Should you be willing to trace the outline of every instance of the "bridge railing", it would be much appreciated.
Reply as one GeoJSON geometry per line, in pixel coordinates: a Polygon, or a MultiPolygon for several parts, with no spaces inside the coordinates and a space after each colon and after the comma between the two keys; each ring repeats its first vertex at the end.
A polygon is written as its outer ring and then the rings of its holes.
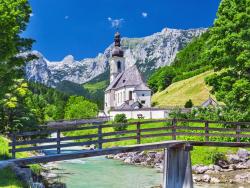
{"type": "MultiPolygon", "coordinates": [[[[187,140],[194,145],[199,146],[207,145],[224,146],[224,142],[231,143],[231,146],[250,146],[248,139],[250,139],[250,122],[227,122],[211,121],[197,120],[175,119],[167,119],[165,120],[157,120],[132,122],[124,124],[109,124],[87,125],[80,126],[80,122],[76,125],[67,127],[67,122],[65,121],[58,126],[52,126],[39,130],[31,132],[19,132],[11,134],[12,142],[8,145],[12,148],[8,151],[12,154],[12,158],[15,158],[17,152],[36,151],[50,149],[56,149],[58,154],[60,154],[62,148],[77,146],[95,145],[101,150],[106,143],[106,147],[111,143],[117,142],[117,144],[122,141],[132,141],[132,143],[136,142],[138,144],[158,141],[169,140],[187,140]],[[115,131],[113,127],[121,126],[127,126],[126,130],[115,131]],[[78,135],[71,134],[67,134],[70,132],[78,132],[78,135]],[[47,137],[53,133],[55,133],[55,137],[47,137]]],[[[71,120],[69,125],[72,125],[71,120]]]]}

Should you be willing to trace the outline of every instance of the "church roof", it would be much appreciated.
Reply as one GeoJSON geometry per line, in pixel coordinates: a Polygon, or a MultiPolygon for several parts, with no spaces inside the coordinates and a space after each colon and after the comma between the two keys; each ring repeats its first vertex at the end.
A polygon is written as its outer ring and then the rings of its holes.
{"type": "Polygon", "coordinates": [[[146,85],[143,80],[141,75],[136,66],[137,65],[134,65],[119,74],[118,75],[109,86],[106,90],[107,91],[112,89],[116,89],[121,88],[127,86],[135,86],[135,90],[150,90],[146,85]]]}

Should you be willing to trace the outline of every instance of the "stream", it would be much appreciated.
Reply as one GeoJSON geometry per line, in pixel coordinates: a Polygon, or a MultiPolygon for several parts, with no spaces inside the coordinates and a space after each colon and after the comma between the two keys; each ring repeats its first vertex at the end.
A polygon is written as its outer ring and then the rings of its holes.
{"type": "MultiPolygon", "coordinates": [[[[122,161],[107,159],[103,156],[99,157],[96,157],[70,160],[68,161],[57,162],[52,165],[56,165],[56,169],[51,172],[58,175],[58,181],[66,184],[67,188],[150,188],[161,185],[163,180],[163,174],[156,171],[156,169],[139,166],[129,165],[123,163],[122,161]]],[[[195,185],[194,188],[248,188],[245,186],[236,185],[228,184],[230,185],[221,184],[217,185],[209,184],[203,184],[201,185],[195,185]]],[[[78,147],[72,147],[67,149],[63,149],[61,153],[73,153],[71,152],[82,150],[82,148],[78,147]]],[[[44,152],[46,155],[55,154],[57,150],[45,150],[44,152]]]]}
{"type": "MultiPolygon", "coordinates": [[[[57,180],[66,184],[68,188],[150,188],[154,186],[159,186],[162,182],[163,178],[163,174],[156,171],[156,169],[144,167],[139,166],[127,165],[120,161],[108,159],[104,157],[95,157],[91,158],[88,158],[72,160],[69,161],[57,162],[56,165],[59,170],[54,170],[53,173],[60,174],[61,177],[57,180]]],[[[195,185],[195,188],[247,188],[242,186],[236,185],[225,185],[221,184],[217,185],[209,184],[204,184],[200,185],[195,185]]]]}

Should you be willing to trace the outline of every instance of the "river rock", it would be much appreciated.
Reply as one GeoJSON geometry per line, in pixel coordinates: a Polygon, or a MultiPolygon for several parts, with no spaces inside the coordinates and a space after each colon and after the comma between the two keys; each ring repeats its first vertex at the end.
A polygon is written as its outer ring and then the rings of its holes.
{"type": "Polygon", "coordinates": [[[237,170],[238,168],[239,170],[242,169],[247,169],[248,167],[246,163],[239,163],[235,165],[237,170]]]}
{"type": "Polygon", "coordinates": [[[149,157],[153,159],[155,158],[156,154],[156,152],[148,152],[147,156],[148,154],[148,158],[149,157]]]}
{"type": "Polygon", "coordinates": [[[133,161],[131,157],[129,157],[125,159],[124,162],[124,163],[128,164],[132,164],[132,160],[133,161]]]}
{"type": "Polygon", "coordinates": [[[228,155],[227,156],[227,161],[231,164],[235,164],[241,162],[241,161],[240,157],[236,154],[230,154],[228,155]]]}
{"type": "Polygon", "coordinates": [[[228,161],[221,159],[217,161],[216,164],[217,165],[221,167],[223,169],[228,169],[229,168],[229,164],[228,161]]]}
{"type": "Polygon", "coordinates": [[[237,153],[238,157],[244,160],[245,161],[249,159],[250,154],[248,150],[244,149],[239,149],[237,153]]]}
{"type": "Polygon", "coordinates": [[[195,165],[192,167],[192,171],[197,174],[202,174],[205,173],[208,169],[209,171],[209,167],[207,166],[199,165],[195,165]]]}
{"type": "Polygon", "coordinates": [[[238,174],[235,176],[234,181],[234,182],[239,183],[250,183],[250,172],[245,172],[247,173],[238,174]]]}
{"type": "Polygon", "coordinates": [[[220,180],[219,179],[215,177],[211,177],[210,182],[211,183],[216,183],[214,184],[219,183],[220,183],[220,180]]]}
{"type": "Polygon", "coordinates": [[[208,183],[210,182],[211,178],[208,174],[206,174],[202,176],[202,181],[208,183]]]}

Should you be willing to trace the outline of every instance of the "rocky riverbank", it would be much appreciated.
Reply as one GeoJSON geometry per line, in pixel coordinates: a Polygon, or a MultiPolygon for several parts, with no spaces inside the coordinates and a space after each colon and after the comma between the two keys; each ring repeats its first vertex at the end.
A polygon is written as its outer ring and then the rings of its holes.
{"type": "MultiPolygon", "coordinates": [[[[216,183],[214,184],[223,183],[231,183],[250,184],[250,152],[244,149],[239,149],[237,153],[233,154],[227,154],[222,158],[217,160],[215,164],[209,165],[208,166],[204,165],[195,165],[192,167],[193,173],[193,179],[195,183],[216,183]]],[[[121,160],[125,162],[123,163],[134,165],[140,165],[148,167],[156,168],[160,172],[164,171],[163,170],[164,153],[160,152],[152,151],[148,152],[142,151],[144,152],[135,152],[125,153],[114,155],[108,155],[107,158],[110,159],[121,160]]]]}

